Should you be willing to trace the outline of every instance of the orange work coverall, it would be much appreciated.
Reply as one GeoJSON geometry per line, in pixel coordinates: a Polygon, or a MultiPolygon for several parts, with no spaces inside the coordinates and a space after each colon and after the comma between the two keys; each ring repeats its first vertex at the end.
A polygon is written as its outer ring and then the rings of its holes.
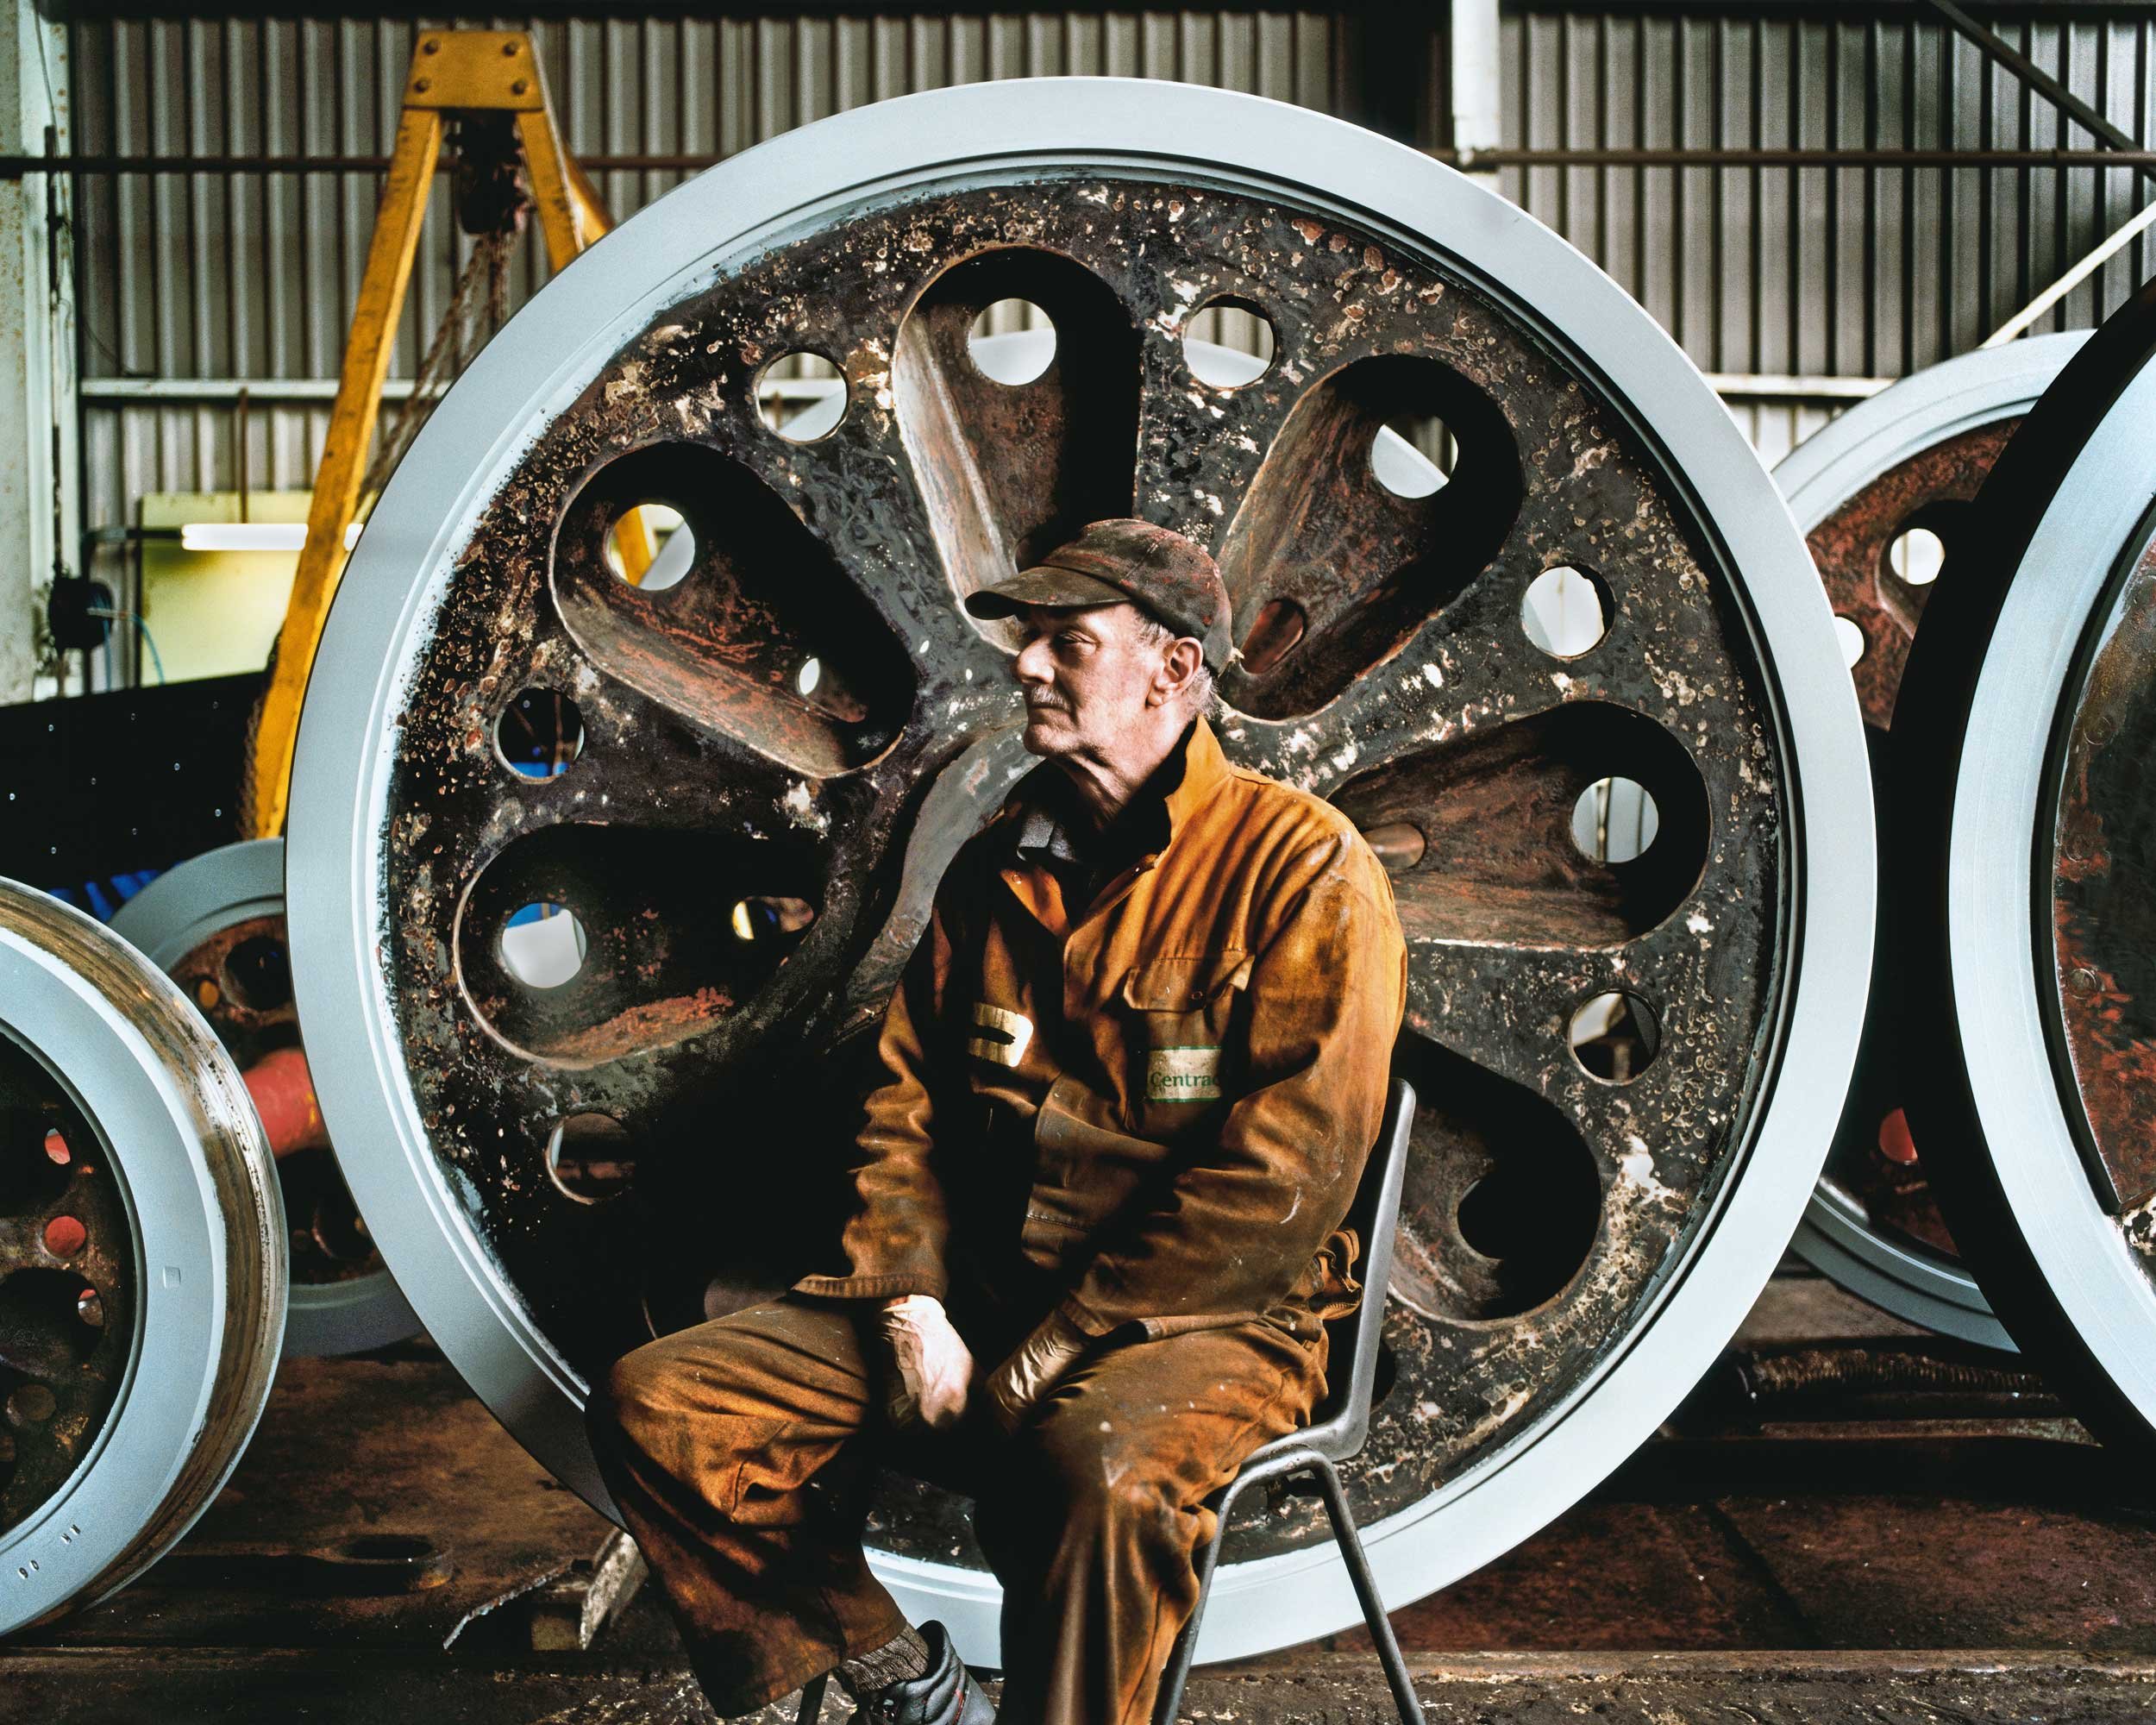
{"type": "Polygon", "coordinates": [[[1085,905],[1066,906],[1057,869],[1018,845],[1059,768],[1044,765],[956,858],[940,886],[931,926],[887,1009],[878,1046],[882,1073],[856,1144],[857,1198],[832,1273],[805,1278],[789,1296],[654,1341],[618,1361],[589,1408],[595,1447],[617,1505],[669,1595],[701,1680],[722,1716],[751,1710],[898,1634],[905,1620],[866,1565],[860,1540],[868,1462],[894,1463],[975,1497],[975,1532],[1003,1584],[1004,1725],[1145,1725],[1163,1662],[1196,1602],[1195,1554],[1213,1529],[1204,1502],[1257,1445],[1306,1422],[1324,1390],[1325,1320],[1353,1309],[1355,1242],[1341,1229],[1378,1126],[1405,994],[1405,950],[1385,873],[1351,823],[1326,803],[1228,763],[1203,718],[1151,787],[1151,837],[1085,905]],[[889,1427],[874,1318],[884,1297],[938,1295],[985,1374],[1056,1310],[1094,1341],[1011,1436],[987,1419],[977,1384],[966,1420],[943,1433],[889,1427]]]}

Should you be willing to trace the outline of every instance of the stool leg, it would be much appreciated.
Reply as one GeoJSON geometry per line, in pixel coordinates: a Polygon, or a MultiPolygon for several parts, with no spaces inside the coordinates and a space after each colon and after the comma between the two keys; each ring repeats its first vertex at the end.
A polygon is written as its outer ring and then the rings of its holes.
{"type": "Polygon", "coordinates": [[[1394,1633],[1338,1479],[1330,1463],[1313,1457],[1313,1470],[1319,1477],[1332,1528],[1377,1650],[1401,1719],[1408,1725],[1427,1725],[1394,1633]]]}
{"type": "Polygon", "coordinates": [[[829,1672],[811,1679],[801,1690],[799,1708],[797,1713],[797,1725],[815,1725],[819,1719],[829,1680],[829,1672]]]}

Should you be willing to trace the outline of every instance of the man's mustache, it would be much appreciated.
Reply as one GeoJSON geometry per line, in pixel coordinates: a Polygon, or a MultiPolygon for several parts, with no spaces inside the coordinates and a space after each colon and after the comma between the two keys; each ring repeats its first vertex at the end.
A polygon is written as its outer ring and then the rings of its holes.
{"type": "Polygon", "coordinates": [[[1024,692],[1025,704],[1030,710],[1067,710],[1066,704],[1053,691],[1027,687],[1024,692]]]}

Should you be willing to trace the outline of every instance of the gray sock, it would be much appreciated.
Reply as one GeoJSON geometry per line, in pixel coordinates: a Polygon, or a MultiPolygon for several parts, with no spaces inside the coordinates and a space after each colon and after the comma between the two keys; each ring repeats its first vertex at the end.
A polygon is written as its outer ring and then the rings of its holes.
{"type": "Polygon", "coordinates": [[[840,1681],[856,1703],[874,1696],[891,1684],[918,1678],[931,1670],[931,1660],[926,1642],[910,1625],[892,1640],[864,1654],[843,1660],[837,1669],[840,1681]]]}

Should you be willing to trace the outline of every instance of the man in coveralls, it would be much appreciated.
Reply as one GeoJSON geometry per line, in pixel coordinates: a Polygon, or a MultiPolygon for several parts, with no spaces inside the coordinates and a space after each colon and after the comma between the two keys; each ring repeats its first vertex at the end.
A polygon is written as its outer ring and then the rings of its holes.
{"type": "Polygon", "coordinates": [[[1341,1228],[1377,1129],[1404,1000],[1405,951],[1386,875],[1352,825],[1326,803],[1227,763],[1204,714],[1231,649],[1229,599],[1210,555],[1181,536],[1136,520],[1100,522],[1036,566],[967,599],[975,617],[1018,618],[1028,750],[1045,758],[946,872],[928,931],[887,1009],[855,1160],[857,1202],[831,1267],[780,1299],[655,1341],[623,1358],[592,1398],[592,1433],[612,1495],[670,1597],[704,1687],[722,1718],[755,1709],[834,1667],[867,1718],[918,1725],[984,1725],[995,1716],[937,1623],[913,1629],[865,1565],[860,1535],[870,1459],[950,1483],[975,1498],[975,1533],[1001,1581],[1004,1725],[1147,1725],[1165,1657],[1196,1603],[1195,1554],[1213,1528],[1205,1501],[1258,1445],[1307,1422],[1324,1389],[1327,1320],[1354,1308],[1356,1241],[1341,1228]]]}

